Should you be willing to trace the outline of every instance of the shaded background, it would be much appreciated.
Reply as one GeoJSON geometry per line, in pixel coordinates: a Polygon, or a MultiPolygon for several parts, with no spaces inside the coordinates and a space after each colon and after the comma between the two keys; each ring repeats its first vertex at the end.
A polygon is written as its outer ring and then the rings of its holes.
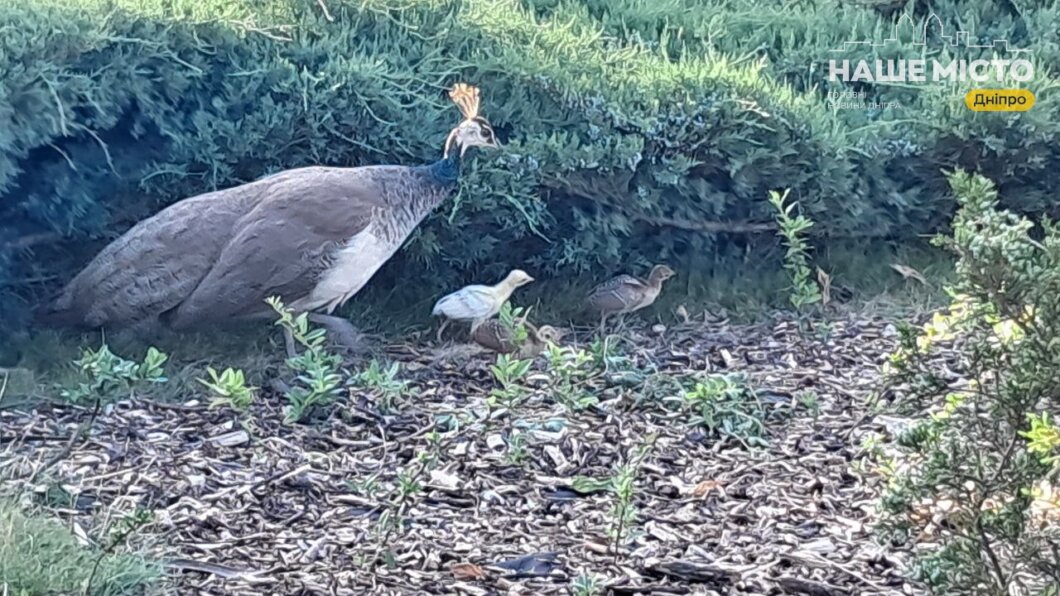
{"type": "MultiPolygon", "coordinates": [[[[942,172],[957,165],[978,170],[997,182],[1010,208],[1037,213],[1055,211],[1060,163],[1056,64],[1060,64],[1060,2],[921,1],[877,3],[864,1],[556,0],[323,0],[30,0],[0,8],[0,334],[25,328],[30,310],[57,290],[108,241],[174,200],[249,181],[279,170],[308,165],[418,164],[436,159],[458,113],[445,98],[444,89],[462,79],[483,88],[483,108],[507,150],[479,156],[464,176],[460,196],[437,211],[348,309],[397,320],[424,318],[434,297],[463,283],[490,281],[516,265],[542,279],[537,294],[571,292],[617,270],[640,272],[663,260],[680,272],[681,299],[750,298],[780,282],[780,254],[766,192],[788,187],[815,224],[810,236],[820,263],[844,284],[867,285],[894,258],[913,259],[926,235],[944,227],[954,209],[942,172]],[[844,85],[827,81],[827,58],[874,58],[828,52],[848,39],[887,38],[903,12],[923,23],[934,12],[950,33],[961,28],[981,42],[999,38],[1034,51],[1036,106],[1025,114],[972,113],[960,99],[972,84],[945,89],[895,84],[844,85]],[[832,110],[824,103],[828,90],[866,90],[869,100],[901,102],[895,111],[832,110]]],[[[908,31],[901,43],[880,50],[879,58],[923,58],[908,31]]],[[[932,44],[926,57],[945,57],[947,50],[932,44]]],[[[991,55],[969,50],[957,56],[968,60],[991,55]]]]}

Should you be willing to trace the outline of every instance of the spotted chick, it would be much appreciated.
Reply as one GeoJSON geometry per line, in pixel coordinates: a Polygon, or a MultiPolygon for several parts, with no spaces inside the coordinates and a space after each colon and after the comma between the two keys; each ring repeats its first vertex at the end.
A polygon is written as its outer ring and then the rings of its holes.
{"type": "Polygon", "coordinates": [[[587,301],[590,308],[601,316],[600,330],[602,334],[607,316],[614,314],[622,315],[642,309],[654,303],[660,293],[663,282],[675,275],[674,271],[666,265],[655,265],[650,272],[647,281],[628,275],[619,275],[599,285],[590,292],[587,301]]]}
{"type": "Polygon", "coordinates": [[[482,285],[470,285],[445,296],[437,301],[432,311],[432,315],[445,317],[445,320],[437,333],[437,338],[440,343],[442,332],[451,321],[470,322],[472,334],[483,322],[497,314],[516,289],[533,282],[534,278],[522,270],[516,269],[511,271],[502,281],[492,286],[482,285]]]}
{"type": "Polygon", "coordinates": [[[538,328],[525,323],[528,335],[523,344],[518,346],[511,329],[498,319],[489,319],[477,327],[471,334],[471,339],[480,346],[491,351],[503,354],[518,353],[518,358],[531,358],[537,356],[550,344],[558,342],[563,334],[557,329],[547,325],[538,328]]]}

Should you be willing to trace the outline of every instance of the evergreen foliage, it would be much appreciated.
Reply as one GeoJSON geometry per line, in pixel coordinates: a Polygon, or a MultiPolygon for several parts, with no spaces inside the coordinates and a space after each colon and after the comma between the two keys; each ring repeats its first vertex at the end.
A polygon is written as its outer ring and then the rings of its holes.
{"type": "Polygon", "coordinates": [[[900,347],[889,359],[890,383],[883,395],[894,389],[906,396],[897,405],[918,410],[921,417],[898,436],[894,459],[885,466],[891,476],[881,503],[883,515],[881,528],[891,541],[916,546],[918,575],[937,593],[965,595],[1053,594],[1060,583],[1060,529],[1057,525],[1060,497],[1056,485],[1060,464],[1060,427],[1055,426],[1060,382],[1060,302],[1060,227],[1048,218],[1037,223],[998,207],[998,191],[987,178],[958,171],[949,178],[960,204],[951,235],[938,240],[958,258],[949,312],[939,313],[920,330],[908,328],[902,331],[900,347]],[[955,367],[964,380],[953,381],[955,367]]]}
{"type": "MultiPolygon", "coordinates": [[[[419,164],[434,159],[457,116],[442,91],[460,79],[483,87],[483,108],[507,148],[473,163],[457,200],[434,215],[379,278],[416,277],[431,291],[521,266],[564,278],[591,268],[667,261],[689,269],[709,267],[729,242],[774,248],[777,240],[766,230],[772,220],[767,191],[788,187],[814,225],[809,238],[903,238],[940,229],[953,212],[941,168],[976,167],[1019,201],[1010,206],[1026,213],[1049,208],[1060,168],[1055,64],[1060,63],[1060,2],[1050,0],[1017,10],[1014,4],[947,0],[911,3],[904,10],[922,20],[933,11],[946,25],[1035,50],[1037,105],[1027,113],[972,113],[957,98],[970,88],[940,90],[887,84],[861,86],[874,100],[902,102],[902,108],[875,112],[829,109],[825,94],[842,86],[826,80],[827,52],[849,39],[887,37],[897,17],[841,0],[784,3],[776,0],[343,0],[33,0],[0,6],[0,258],[0,322],[9,327],[89,259],[103,243],[172,201],[303,165],[419,164]]],[[[903,41],[880,56],[918,57],[921,50],[903,41]]]]}

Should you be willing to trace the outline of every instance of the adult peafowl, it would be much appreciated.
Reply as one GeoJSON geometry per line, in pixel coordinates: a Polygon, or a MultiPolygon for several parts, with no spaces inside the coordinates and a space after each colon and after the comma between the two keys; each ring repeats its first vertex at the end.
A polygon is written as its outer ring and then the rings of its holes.
{"type": "MultiPolygon", "coordinates": [[[[308,312],[311,320],[325,327],[336,341],[353,349],[359,338],[350,321],[330,314],[357,293],[396,251],[425,216],[456,191],[461,161],[470,148],[499,146],[489,122],[479,114],[479,89],[466,84],[456,84],[448,94],[461,111],[464,119],[448,134],[441,159],[426,166],[379,165],[349,168],[314,166],[285,171],[254,182],[181,200],[136,225],[101,251],[37,316],[45,324],[86,328],[120,327],[156,322],[178,330],[272,316],[265,299],[276,295],[297,312],[308,312]]],[[[286,335],[288,352],[293,352],[293,341],[286,335]]]]}

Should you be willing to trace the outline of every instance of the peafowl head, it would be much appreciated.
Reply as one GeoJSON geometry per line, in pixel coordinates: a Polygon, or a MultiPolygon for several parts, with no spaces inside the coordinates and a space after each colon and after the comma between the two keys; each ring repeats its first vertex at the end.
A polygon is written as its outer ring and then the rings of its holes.
{"type": "Polygon", "coordinates": [[[499,146],[492,128],[487,120],[478,114],[479,110],[479,89],[463,83],[457,83],[449,93],[450,98],[459,108],[464,117],[463,121],[450,132],[445,144],[444,155],[447,159],[452,151],[458,149],[461,158],[470,147],[489,147],[494,148],[499,146]]]}
{"type": "Polygon", "coordinates": [[[537,329],[537,336],[543,342],[555,344],[561,340],[565,334],[563,331],[548,325],[544,325],[537,329]]]}
{"type": "Polygon", "coordinates": [[[649,283],[656,285],[660,285],[664,281],[675,276],[676,274],[671,268],[665,265],[655,265],[649,274],[649,283]]]}
{"type": "Polygon", "coordinates": [[[506,286],[513,289],[521,287],[536,280],[524,271],[519,269],[515,269],[510,272],[502,282],[506,286]]]}

